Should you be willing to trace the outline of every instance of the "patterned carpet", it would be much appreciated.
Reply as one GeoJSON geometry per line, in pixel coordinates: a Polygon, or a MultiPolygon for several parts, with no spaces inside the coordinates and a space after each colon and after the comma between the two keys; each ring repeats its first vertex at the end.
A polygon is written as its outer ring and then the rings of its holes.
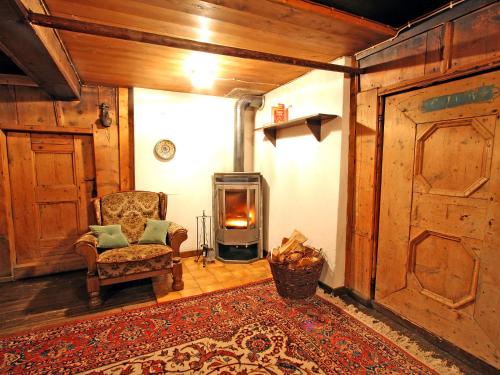
{"type": "Polygon", "coordinates": [[[242,374],[434,374],[436,373],[406,352],[336,306],[317,296],[304,301],[287,301],[278,296],[271,280],[245,286],[107,316],[0,338],[0,373],[29,374],[72,374],[76,373],[99,374],[242,374]]]}

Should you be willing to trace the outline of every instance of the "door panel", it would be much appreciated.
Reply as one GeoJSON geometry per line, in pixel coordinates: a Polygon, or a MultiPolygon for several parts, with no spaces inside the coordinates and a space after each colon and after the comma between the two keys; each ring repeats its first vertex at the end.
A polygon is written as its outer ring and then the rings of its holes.
{"type": "Polygon", "coordinates": [[[500,123],[497,113],[500,107],[499,91],[500,81],[498,71],[480,76],[390,97],[386,101],[377,272],[375,300],[380,304],[418,325],[444,338],[496,367],[500,367],[500,327],[497,314],[500,310],[499,275],[500,259],[500,123]]]}
{"type": "Polygon", "coordinates": [[[92,155],[82,155],[92,150],[88,147],[84,148],[82,144],[88,144],[87,136],[18,133],[12,132],[7,135],[10,175],[11,179],[14,226],[16,242],[16,263],[14,267],[16,277],[48,273],[79,268],[83,267],[83,260],[74,252],[73,244],[79,235],[87,230],[89,222],[89,198],[91,193],[87,191],[88,184],[85,178],[84,160],[90,160],[92,155]]]}

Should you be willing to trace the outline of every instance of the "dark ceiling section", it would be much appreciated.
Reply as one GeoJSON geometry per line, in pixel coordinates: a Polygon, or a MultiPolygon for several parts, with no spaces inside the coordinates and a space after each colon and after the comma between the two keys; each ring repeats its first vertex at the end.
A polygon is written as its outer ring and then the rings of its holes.
{"type": "Polygon", "coordinates": [[[7,74],[24,75],[24,72],[13,63],[11,59],[0,50],[0,74],[7,74]]]}
{"type": "Polygon", "coordinates": [[[450,1],[442,0],[313,0],[313,2],[325,5],[363,17],[375,21],[398,28],[417,18],[433,11],[445,5],[450,3],[450,1]]]}

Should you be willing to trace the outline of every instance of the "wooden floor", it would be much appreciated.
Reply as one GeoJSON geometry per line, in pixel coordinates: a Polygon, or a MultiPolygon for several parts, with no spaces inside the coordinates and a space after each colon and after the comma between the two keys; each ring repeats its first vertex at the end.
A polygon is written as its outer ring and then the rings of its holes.
{"type": "Polygon", "coordinates": [[[195,258],[185,258],[183,262],[183,279],[186,287],[181,291],[171,291],[171,277],[167,280],[160,278],[153,280],[148,279],[113,285],[101,288],[103,303],[100,307],[90,310],[87,306],[87,296],[85,284],[85,270],[77,271],[4,283],[0,283],[0,335],[19,331],[23,331],[36,327],[113,312],[121,311],[203,293],[236,286],[271,277],[269,266],[266,260],[261,260],[248,264],[228,264],[217,261],[209,264],[205,267],[199,262],[195,262],[195,258]]]}

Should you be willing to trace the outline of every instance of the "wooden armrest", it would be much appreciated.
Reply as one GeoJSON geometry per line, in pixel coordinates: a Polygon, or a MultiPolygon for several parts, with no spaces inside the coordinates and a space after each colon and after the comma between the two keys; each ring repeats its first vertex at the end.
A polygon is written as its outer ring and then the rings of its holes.
{"type": "Polygon", "coordinates": [[[86,261],[89,275],[95,275],[97,271],[96,261],[98,257],[97,248],[97,238],[93,234],[89,232],[81,236],[74,244],[76,252],[84,257],[86,261]]]}
{"type": "Polygon", "coordinates": [[[97,247],[97,243],[98,241],[96,236],[90,232],[88,232],[79,237],[75,243],[75,246],[82,243],[86,243],[91,245],[95,247],[97,247]]]}
{"type": "Polygon", "coordinates": [[[175,223],[171,222],[170,223],[167,234],[168,239],[168,243],[173,250],[173,257],[180,257],[180,247],[181,243],[187,239],[187,229],[175,223]]]}

